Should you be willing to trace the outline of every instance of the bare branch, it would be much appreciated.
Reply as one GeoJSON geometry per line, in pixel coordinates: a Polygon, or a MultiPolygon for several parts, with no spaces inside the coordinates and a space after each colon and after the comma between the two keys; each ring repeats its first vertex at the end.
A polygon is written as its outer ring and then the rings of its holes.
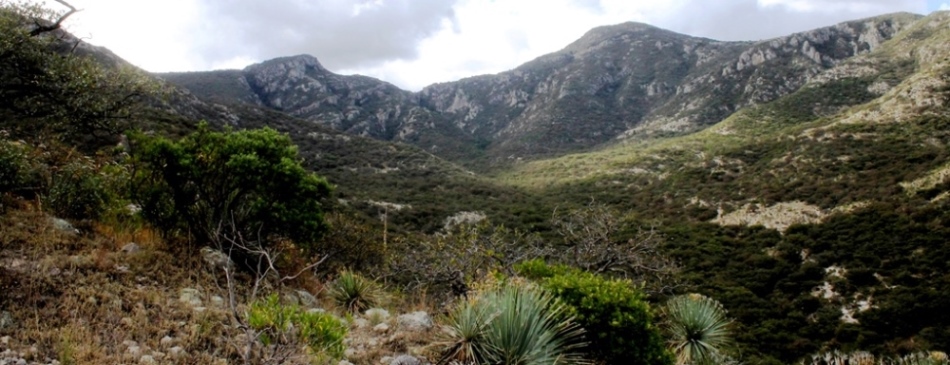
{"type": "Polygon", "coordinates": [[[30,33],[31,36],[37,36],[44,33],[60,29],[63,22],[69,17],[80,10],[63,0],[53,0],[58,3],[68,8],[69,10],[68,12],[59,17],[56,21],[51,24],[42,24],[40,19],[34,19],[34,24],[37,26],[30,33]]]}

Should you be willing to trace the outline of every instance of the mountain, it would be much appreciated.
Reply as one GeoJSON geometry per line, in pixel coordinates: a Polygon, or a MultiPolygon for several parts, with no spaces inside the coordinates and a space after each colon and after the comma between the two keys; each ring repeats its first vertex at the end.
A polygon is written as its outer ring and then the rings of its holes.
{"type": "MultiPolygon", "coordinates": [[[[633,23],[597,28],[564,49],[506,72],[433,85],[413,94],[371,77],[334,75],[310,55],[281,58],[238,70],[159,75],[165,80],[163,98],[152,100],[137,127],[161,133],[184,134],[203,118],[218,128],[275,128],[290,135],[299,148],[303,164],[336,184],[334,209],[363,213],[356,233],[384,216],[394,236],[404,233],[411,252],[396,251],[392,259],[426,250],[421,233],[437,233],[435,251],[450,243],[442,228],[455,218],[474,217],[539,234],[539,241],[565,251],[578,244],[552,232],[551,212],[601,204],[619,213],[615,220],[604,220],[617,231],[602,238],[607,245],[633,243],[644,231],[659,244],[649,255],[669,256],[679,269],[673,293],[700,293],[718,299],[727,310],[743,361],[752,364],[797,364],[810,355],[836,350],[894,354],[950,349],[950,243],[950,12],[938,12],[925,17],[908,14],[885,15],[759,42],[716,42],[633,23]]],[[[377,231],[365,230],[362,243],[377,240],[377,231]]],[[[453,268],[454,260],[418,263],[453,268]]],[[[488,243],[475,243],[468,252],[484,251],[488,243]]],[[[10,274],[0,278],[5,289],[15,281],[10,274]]],[[[661,294],[647,298],[655,305],[666,299],[661,294]]],[[[488,254],[501,261],[503,253],[488,249],[488,254]]],[[[16,223],[3,226],[17,232],[16,223]]]]}
{"type": "Polygon", "coordinates": [[[238,70],[165,74],[159,76],[210,100],[261,105],[352,134],[409,143],[456,162],[475,166],[486,158],[493,164],[582,151],[623,139],[675,135],[694,132],[718,122],[742,108],[768,102],[798,90],[807,80],[851,57],[870,52],[921,17],[913,14],[891,14],[837,25],[759,42],[723,42],[679,34],[643,24],[629,23],[596,28],[562,50],[538,58],[511,71],[432,85],[416,93],[401,90],[391,84],[364,76],[342,76],[326,70],[312,55],[279,58],[238,70]]]}

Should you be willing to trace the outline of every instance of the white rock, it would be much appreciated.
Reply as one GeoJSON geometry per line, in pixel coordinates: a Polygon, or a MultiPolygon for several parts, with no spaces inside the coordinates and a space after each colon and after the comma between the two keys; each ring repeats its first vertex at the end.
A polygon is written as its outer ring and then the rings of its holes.
{"type": "Polygon", "coordinates": [[[133,242],[132,242],[125,244],[121,249],[122,252],[128,254],[133,254],[137,253],[141,251],[141,247],[137,244],[133,242]]]}
{"type": "Polygon", "coordinates": [[[202,304],[199,294],[198,290],[191,288],[184,288],[180,290],[180,294],[179,301],[185,303],[194,307],[200,307],[202,304]]]}
{"type": "Polygon", "coordinates": [[[318,306],[317,299],[313,295],[306,291],[302,290],[296,290],[296,294],[299,299],[301,307],[302,306],[310,308],[318,306]]]}
{"type": "Polygon", "coordinates": [[[389,365],[421,365],[420,360],[410,355],[403,354],[398,356],[389,363],[389,365]]]}
{"type": "Polygon", "coordinates": [[[430,329],[433,325],[431,317],[424,310],[401,315],[396,318],[400,329],[412,331],[422,331],[430,329]]]}
{"type": "Polygon", "coordinates": [[[149,355],[143,355],[139,360],[139,364],[146,365],[157,365],[157,363],[153,356],[149,355]]]}
{"type": "Polygon", "coordinates": [[[374,331],[378,333],[384,333],[388,332],[390,328],[388,324],[384,323],[380,323],[373,327],[374,331]]]}
{"type": "Polygon", "coordinates": [[[218,307],[223,307],[224,305],[224,298],[216,295],[210,298],[212,305],[218,307]]]}
{"type": "Polygon", "coordinates": [[[228,268],[233,266],[233,262],[228,255],[220,251],[206,247],[201,249],[202,259],[209,265],[216,269],[221,268],[228,268]]]}
{"type": "Polygon", "coordinates": [[[175,347],[170,348],[168,352],[171,358],[180,358],[184,356],[186,354],[182,347],[178,346],[173,346],[175,347]]]}
{"type": "Polygon", "coordinates": [[[80,232],[76,229],[66,220],[54,217],[50,217],[49,220],[54,229],[58,230],[65,233],[78,233],[80,232]]]}
{"type": "Polygon", "coordinates": [[[387,321],[391,317],[390,313],[386,310],[381,308],[372,308],[364,311],[364,317],[371,321],[375,321],[377,323],[387,321]]]}
{"type": "Polygon", "coordinates": [[[164,336],[160,341],[160,344],[163,346],[168,346],[172,344],[173,344],[174,340],[172,337],[168,336],[164,336]]]}

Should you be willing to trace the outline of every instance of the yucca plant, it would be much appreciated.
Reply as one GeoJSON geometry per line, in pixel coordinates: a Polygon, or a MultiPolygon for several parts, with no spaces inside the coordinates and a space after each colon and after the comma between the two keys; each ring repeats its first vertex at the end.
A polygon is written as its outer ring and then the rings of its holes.
{"type": "Polygon", "coordinates": [[[380,287],[374,282],[358,274],[348,271],[344,271],[330,284],[329,295],[339,306],[352,313],[359,313],[369,308],[375,307],[380,303],[382,296],[380,287]]]}
{"type": "Polygon", "coordinates": [[[688,294],[674,297],[668,301],[665,309],[666,319],[666,326],[670,336],[669,342],[670,347],[676,358],[676,365],[697,364],[713,364],[723,357],[722,351],[732,343],[732,335],[729,327],[731,322],[726,318],[726,314],[721,304],[713,299],[697,294],[688,294]]]}
{"type": "Polygon", "coordinates": [[[453,360],[465,363],[485,364],[532,365],[587,364],[580,351],[583,346],[583,329],[568,316],[565,307],[541,289],[527,284],[509,284],[462,303],[451,312],[448,320],[447,331],[450,338],[449,346],[443,355],[442,363],[453,360]]]}
{"type": "Polygon", "coordinates": [[[492,318],[487,305],[480,304],[477,300],[467,300],[460,303],[453,308],[447,317],[444,329],[449,341],[445,344],[448,346],[438,364],[445,364],[453,361],[458,363],[469,364],[477,364],[479,354],[485,353],[486,337],[487,328],[492,318]]]}

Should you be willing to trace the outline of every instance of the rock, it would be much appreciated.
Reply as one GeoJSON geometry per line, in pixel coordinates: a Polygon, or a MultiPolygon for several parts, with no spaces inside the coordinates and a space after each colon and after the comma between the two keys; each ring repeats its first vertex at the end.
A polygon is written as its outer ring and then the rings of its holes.
{"type": "Polygon", "coordinates": [[[141,250],[140,246],[133,242],[130,242],[123,246],[121,249],[122,252],[128,254],[134,254],[140,252],[141,250]]]}
{"type": "Polygon", "coordinates": [[[4,345],[5,346],[9,345],[10,339],[11,339],[10,336],[2,336],[4,337],[0,337],[0,345],[4,345]]]}
{"type": "Polygon", "coordinates": [[[174,346],[168,350],[168,353],[171,358],[175,359],[180,358],[185,356],[186,354],[182,347],[178,346],[174,346]]]}
{"type": "Polygon", "coordinates": [[[160,341],[160,345],[166,347],[174,343],[174,338],[173,338],[169,336],[164,336],[160,341]]]}
{"type": "Polygon", "coordinates": [[[139,364],[146,365],[157,365],[157,363],[153,356],[149,355],[143,355],[139,360],[139,364]]]}
{"type": "Polygon", "coordinates": [[[388,332],[390,328],[388,324],[384,323],[380,323],[373,327],[374,331],[378,333],[384,333],[388,332]]]}
{"type": "Polygon", "coordinates": [[[218,250],[206,247],[201,249],[202,258],[207,264],[216,269],[221,268],[229,268],[233,266],[233,262],[228,255],[218,250]]]}
{"type": "Polygon", "coordinates": [[[398,356],[389,363],[389,365],[420,365],[422,364],[420,360],[410,355],[403,354],[398,356]]]}
{"type": "Polygon", "coordinates": [[[73,227],[71,223],[63,219],[54,217],[50,217],[49,220],[54,229],[66,233],[74,234],[80,232],[73,227]]]}
{"type": "Polygon", "coordinates": [[[411,331],[424,331],[429,329],[434,325],[431,318],[424,310],[401,315],[396,318],[400,329],[411,331]]]}
{"type": "Polygon", "coordinates": [[[364,317],[373,323],[379,323],[387,321],[391,317],[390,313],[386,310],[381,308],[372,308],[364,311],[364,317]]]}
{"type": "Polygon", "coordinates": [[[128,204],[125,208],[128,214],[130,215],[134,215],[142,211],[141,207],[135,204],[128,204]]]}
{"type": "Polygon", "coordinates": [[[300,302],[300,305],[305,307],[312,308],[318,306],[317,299],[313,295],[306,291],[302,290],[296,290],[296,294],[300,302]]]}
{"type": "Polygon", "coordinates": [[[16,323],[10,312],[6,311],[2,311],[0,314],[0,330],[15,327],[16,323]]]}
{"type": "Polygon", "coordinates": [[[354,364],[346,360],[340,360],[338,363],[338,365],[354,365],[354,364]]]}
{"type": "Polygon", "coordinates": [[[197,289],[189,288],[184,288],[180,290],[180,294],[179,301],[183,303],[187,304],[193,307],[201,307],[202,303],[197,289]]]}
{"type": "Polygon", "coordinates": [[[307,313],[313,314],[314,313],[324,313],[326,312],[325,309],[321,308],[312,308],[307,310],[307,313]]]}
{"type": "Polygon", "coordinates": [[[223,307],[224,305],[224,298],[216,295],[210,298],[212,305],[218,307],[223,307]]]}
{"type": "Polygon", "coordinates": [[[353,325],[358,328],[364,328],[369,326],[370,322],[367,320],[363,318],[357,318],[353,320],[353,325]]]}
{"type": "Polygon", "coordinates": [[[390,362],[392,362],[394,358],[391,356],[383,356],[378,363],[386,365],[390,364],[390,362]]]}
{"type": "Polygon", "coordinates": [[[126,350],[129,355],[133,358],[138,358],[141,354],[141,348],[137,345],[131,345],[126,350]]]}

